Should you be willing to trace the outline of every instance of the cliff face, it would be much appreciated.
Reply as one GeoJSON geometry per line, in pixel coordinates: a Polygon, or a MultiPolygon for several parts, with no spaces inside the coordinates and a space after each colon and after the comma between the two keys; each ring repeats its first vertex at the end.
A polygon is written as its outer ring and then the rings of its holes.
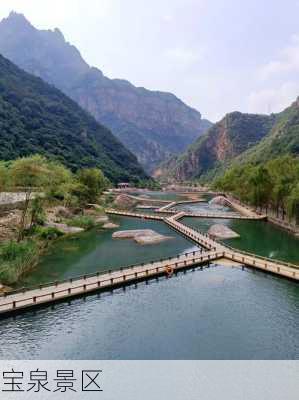
{"type": "Polygon", "coordinates": [[[240,155],[237,160],[241,162],[262,162],[267,161],[275,157],[287,154],[299,155],[299,97],[292,105],[276,116],[276,122],[268,134],[255,146],[251,148],[243,154],[240,155]]]}
{"type": "Polygon", "coordinates": [[[227,162],[231,161],[232,159],[256,144],[270,131],[275,121],[275,116],[271,116],[244,114],[238,112],[234,112],[226,115],[222,120],[209,129],[207,133],[193,144],[188,149],[184,154],[178,157],[174,157],[156,170],[155,175],[156,177],[172,179],[180,181],[188,180],[200,177],[208,173],[212,170],[223,168],[227,162]]]}
{"type": "Polygon", "coordinates": [[[38,76],[62,90],[93,115],[99,121],[110,128],[113,132],[137,157],[142,164],[150,171],[169,156],[183,151],[211,125],[210,121],[202,120],[199,112],[189,107],[172,94],[138,88],[127,81],[116,79],[109,79],[98,69],[89,67],[75,47],[66,42],[60,30],[49,31],[36,29],[20,14],[13,13],[0,23],[0,52],[6,57],[28,72],[38,76]]]}

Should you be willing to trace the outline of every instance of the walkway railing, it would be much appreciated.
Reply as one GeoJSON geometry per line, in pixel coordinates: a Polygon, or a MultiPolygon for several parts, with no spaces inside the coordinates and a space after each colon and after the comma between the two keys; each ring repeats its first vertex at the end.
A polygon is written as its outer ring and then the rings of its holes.
{"type": "Polygon", "coordinates": [[[45,303],[48,303],[65,298],[79,295],[101,289],[112,288],[116,286],[122,286],[134,281],[141,280],[160,275],[169,275],[165,267],[171,267],[174,272],[180,270],[212,261],[223,256],[223,253],[209,252],[187,259],[183,261],[177,260],[166,265],[158,265],[154,267],[148,264],[141,268],[134,271],[128,268],[107,274],[94,275],[93,277],[82,276],[75,279],[71,279],[66,282],[59,282],[54,286],[45,286],[36,290],[29,290],[22,292],[22,296],[17,297],[10,294],[0,301],[0,314],[45,303]]]}
{"type": "Polygon", "coordinates": [[[182,258],[188,258],[192,256],[194,257],[204,253],[203,249],[201,249],[176,255],[171,257],[165,257],[158,260],[151,261],[139,263],[134,264],[120,267],[116,269],[112,269],[112,268],[104,270],[100,270],[96,272],[62,280],[49,282],[42,284],[29,287],[24,287],[14,290],[12,290],[6,293],[0,294],[0,298],[29,291],[45,288],[51,286],[57,286],[64,283],[70,283],[75,282],[82,279],[86,280],[86,279],[94,277],[98,277],[102,275],[121,272],[127,269],[131,269],[143,267],[146,265],[153,265],[159,263],[172,262],[170,263],[176,262],[173,260],[178,260],[182,258]]]}

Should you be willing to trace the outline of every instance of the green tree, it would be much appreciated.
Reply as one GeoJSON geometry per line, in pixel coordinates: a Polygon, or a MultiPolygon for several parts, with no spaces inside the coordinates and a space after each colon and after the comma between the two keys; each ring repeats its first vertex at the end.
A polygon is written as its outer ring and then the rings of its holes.
{"type": "Polygon", "coordinates": [[[279,157],[268,162],[266,165],[271,177],[273,185],[271,196],[273,207],[276,211],[277,217],[279,214],[279,210],[282,209],[283,219],[286,212],[287,204],[287,200],[290,193],[295,183],[299,178],[299,163],[297,159],[291,156],[287,155],[288,156],[279,157]]]}
{"type": "Polygon", "coordinates": [[[287,210],[289,219],[290,219],[294,218],[297,225],[298,223],[299,225],[299,183],[297,183],[297,184],[292,190],[288,198],[287,203],[287,210]]]}
{"type": "Polygon", "coordinates": [[[83,169],[77,172],[77,184],[75,187],[74,191],[80,199],[82,203],[93,203],[97,201],[99,196],[108,186],[108,181],[105,177],[101,170],[96,168],[92,168],[88,169],[83,169]]]}
{"type": "Polygon", "coordinates": [[[251,189],[252,203],[255,207],[268,207],[271,196],[272,182],[271,177],[267,169],[263,166],[257,166],[251,171],[251,175],[249,181],[251,189]]]}
{"type": "Polygon", "coordinates": [[[10,171],[13,184],[16,187],[21,191],[25,193],[25,199],[19,227],[18,241],[23,239],[28,214],[30,201],[39,198],[33,201],[31,209],[31,219],[30,224],[32,225],[42,213],[42,205],[45,200],[52,197],[56,193],[60,193],[63,189],[63,185],[69,182],[71,175],[64,167],[39,155],[20,158],[12,163],[10,171]]]}
{"type": "Polygon", "coordinates": [[[9,171],[5,163],[4,162],[0,162],[0,192],[3,191],[7,190],[7,189],[9,185],[9,171]]]}

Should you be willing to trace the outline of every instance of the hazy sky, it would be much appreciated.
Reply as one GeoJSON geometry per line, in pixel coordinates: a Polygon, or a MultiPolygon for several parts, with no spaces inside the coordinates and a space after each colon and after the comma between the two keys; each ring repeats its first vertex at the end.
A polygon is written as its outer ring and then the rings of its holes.
{"type": "Polygon", "coordinates": [[[170,91],[201,112],[203,116],[214,121],[221,118],[226,112],[235,111],[267,113],[279,111],[293,101],[299,94],[299,0],[119,0],[0,0],[0,17],[6,17],[11,10],[22,12],[36,27],[50,29],[57,27],[63,32],[67,40],[76,46],[89,64],[96,66],[111,78],[126,78],[136,85],[158,90],[170,91]]]}

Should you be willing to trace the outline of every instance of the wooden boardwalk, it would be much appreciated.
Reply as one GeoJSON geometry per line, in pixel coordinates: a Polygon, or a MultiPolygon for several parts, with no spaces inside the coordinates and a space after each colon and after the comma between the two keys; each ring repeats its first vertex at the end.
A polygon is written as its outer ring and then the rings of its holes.
{"type": "MultiPolygon", "coordinates": [[[[98,291],[105,291],[161,276],[168,276],[181,270],[207,265],[218,260],[225,259],[233,265],[237,263],[288,278],[299,282],[299,266],[275,260],[269,259],[234,249],[215,240],[208,234],[203,233],[182,223],[180,219],[190,215],[182,211],[168,217],[108,209],[107,214],[119,215],[144,219],[162,221],[179,233],[200,246],[199,250],[169,258],[157,260],[142,264],[124,267],[118,270],[102,271],[89,275],[77,277],[59,282],[54,282],[34,288],[14,291],[0,297],[0,316],[8,315],[30,308],[52,303],[98,291]]],[[[250,215],[249,219],[255,217],[250,215]]]]}
{"type": "MultiPolygon", "coordinates": [[[[266,258],[231,248],[228,246],[218,242],[209,235],[201,232],[182,223],[179,220],[187,215],[186,213],[182,211],[173,216],[162,218],[163,221],[175,230],[198,245],[203,247],[209,251],[213,251],[224,254],[223,257],[230,260],[238,262],[251,267],[256,268],[298,281],[299,279],[299,266],[281,261],[266,258]]],[[[136,217],[139,215],[131,212],[129,216],[136,217]]],[[[122,215],[121,211],[117,211],[117,215],[122,215]]],[[[144,218],[144,214],[142,214],[142,218],[144,218]]],[[[128,213],[124,214],[128,216],[128,213]]]]}
{"type": "Polygon", "coordinates": [[[267,218],[263,215],[259,216],[260,215],[252,216],[238,215],[234,213],[230,212],[220,213],[206,213],[202,212],[198,213],[193,213],[187,212],[186,211],[185,216],[190,217],[206,218],[217,219],[227,219],[248,220],[264,220],[267,218]]]}
{"type": "MultiPolygon", "coordinates": [[[[251,220],[262,220],[266,217],[257,215],[255,216],[248,216],[238,215],[231,213],[227,212],[223,213],[192,213],[183,211],[185,217],[211,218],[212,219],[228,219],[251,220]]],[[[123,216],[155,220],[164,220],[164,217],[156,214],[139,213],[122,210],[107,209],[105,210],[107,214],[111,214],[123,216]]],[[[154,211],[157,213],[164,214],[172,214],[176,215],[180,212],[177,210],[166,209],[163,207],[154,211]]]]}
{"type": "MultiPolygon", "coordinates": [[[[256,220],[263,220],[267,218],[266,215],[260,215],[256,213],[252,210],[236,202],[230,198],[226,198],[226,205],[232,208],[237,212],[195,212],[185,211],[185,216],[202,218],[223,219],[233,219],[256,220]]],[[[177,205],[188,204],[203,202],[205,200],[199,199],[195,200],[175,201],[169,203],[155,210],[156,213],[177,214],[179,211],[175,208],[177,205]]]]}
{"type": "Polygon", "coordinates": [[[162,221],[165,219],[161,216],[156,215],[139,213],[124,211],[120,211],[112,209],[107,209],[105,210],[106,214],[123,216],[139,218],[144,219],[153,220],[157,220],[162,221]]]}
{"type": "Polygon", "coordinates": [[[213,261],[223,257],[223,253],[212,251],[206,252],[201,250],[179,255],[170,258],[144,264],[121,268],[120,270],[114,271],[104,271],[93,274],[66,280],[62,282],[52,283],[35,288],[16,291],[0,297],[0,315],[5,315],[21,311],[26,309],[75,297],[101,290],[105,291],[126,285],[162,276],[168,276],[181,270],[206,265],[213,261]]]}
{"type": "Polygon", "coordinates": [[[218,252],[223,252],[223,257],[230,260],[241,263],[241,264],[276,274],[294,280],[299,281],[299,266],[292,264],[259,256],[246,252],[240,251],[215,241],[211,236],[189,227],[178,221],[180,218],[184,217],[184,213],[180,213],[176,215],[165,219],[165,222],[170,226],[199,245],[211,250],[218,252]]]}

